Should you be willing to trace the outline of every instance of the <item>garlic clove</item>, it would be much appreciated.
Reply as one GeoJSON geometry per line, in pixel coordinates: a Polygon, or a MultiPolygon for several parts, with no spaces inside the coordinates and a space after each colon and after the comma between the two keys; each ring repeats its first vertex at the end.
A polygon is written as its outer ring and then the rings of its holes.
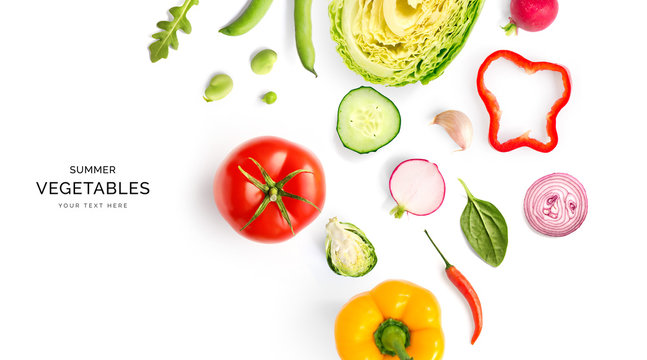
{"type": "Polygon", "coordinates": [[[471,121],[463,112],[455,110],[448,110],[436,115],[430,124],[437,124],[443,127],[456,144],[462,148],[456,151],[462,151],[471,146],[473,134],[473,129],[471,121]]]}

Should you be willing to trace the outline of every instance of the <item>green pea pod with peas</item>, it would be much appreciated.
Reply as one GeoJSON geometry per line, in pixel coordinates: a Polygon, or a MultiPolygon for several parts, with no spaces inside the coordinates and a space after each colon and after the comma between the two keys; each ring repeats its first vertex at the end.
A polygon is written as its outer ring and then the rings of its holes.
{"type": "MultiPolygon", "coordinates": [[[[296,46],[299,57],[305,69],[318,76],[314,69],[315,53],[312,38],[312,23],[311,14],[312,0],[295,0],[294,15],[296,46]]],[[[245,34],[258,24],[264,16],[272,3],[272,0],[252,0],[243,13],[230,24],[219,31],[222,33],[231,36],[236,36],[245,34]]]]}

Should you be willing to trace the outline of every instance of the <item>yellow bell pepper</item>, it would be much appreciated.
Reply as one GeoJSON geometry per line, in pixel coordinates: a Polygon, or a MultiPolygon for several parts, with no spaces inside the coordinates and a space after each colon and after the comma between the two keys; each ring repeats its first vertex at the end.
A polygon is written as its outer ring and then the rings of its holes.
{"type": "Polygon", "coordinates": [[[434,295],[429,291],[411,282],[395,280],[388,280],[378,285],[370,291],[356,295],[344,306],[336,318],[335,327],[335,337],[338,354],[342,360],[390,360],[394,359],[407,360],[440,360],[444,350],[444,338],[441,326],[439,305],[434,295]]]}

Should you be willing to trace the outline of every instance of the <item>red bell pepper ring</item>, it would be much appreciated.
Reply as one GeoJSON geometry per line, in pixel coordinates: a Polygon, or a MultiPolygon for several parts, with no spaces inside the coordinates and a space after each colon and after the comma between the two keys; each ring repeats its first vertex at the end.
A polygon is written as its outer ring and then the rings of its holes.
{"type": "Polygon", "coordinates": [[[501,152],[507,152],[525,146],[529,147],[537,151],[546,153],[551,151],[556,147],[558,140],[556,128],[556,118],[558,113],[566,104],[570,98],[571,90],[571,82],[568,69],[560,65],[547,62],[533,62],[526,59],[517,53],[507,50],[498,50],[487,57],[481,65],[478,71],[477,80],[477,86],[478,92],[485,105],[490,117],[489,138],[490,144],[497,150],[501,152]],[[486,87],[484,81],[484,75],[491,63],[499,58],[503,58],[510,61],[525,70],[529,75],[542,70],[555,71],[561,73],[564,90],[561,97],[554,103],[546,117],[547,121],[546,127],[547,133],[550,139],[547,143],[543,143],[529,136],[529,131],[518,137],[509,140],[501,144],[497,138],[500,125],[501,112],[496,97],[486,87]]]}

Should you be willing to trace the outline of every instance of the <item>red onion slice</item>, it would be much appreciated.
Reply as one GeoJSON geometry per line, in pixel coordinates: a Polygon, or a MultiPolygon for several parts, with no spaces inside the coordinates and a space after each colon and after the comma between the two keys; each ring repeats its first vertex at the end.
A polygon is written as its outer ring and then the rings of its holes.
{"type": "Polygon", "coordinates": [[[588,211],[588,199],[583,185],[574,177],[565,173],[554,173],[545,176],[534,182],[527,191],[524,201],[524,210],[528,223],[537,231],[548,236],[559,237],[566,236],[579,228],[585,219],[588,211]]]}

